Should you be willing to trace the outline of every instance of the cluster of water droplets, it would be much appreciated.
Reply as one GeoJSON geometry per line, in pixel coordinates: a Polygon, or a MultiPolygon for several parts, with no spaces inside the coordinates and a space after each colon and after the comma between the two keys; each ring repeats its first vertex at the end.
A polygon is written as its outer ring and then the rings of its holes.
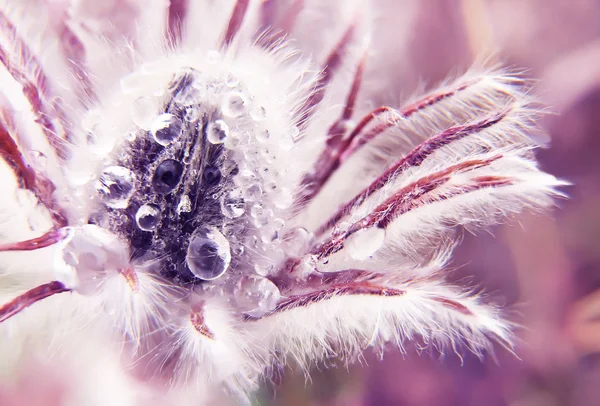
{"type": "MultiPolygon", "coordinates": [[[[280,180],[283,174],[275,170],[285,171],[286,165],[276,161],[287,156],[299,134],[299,129],[293,126],[286,131],[273,133],[269,125],[270,112],[244,86],[242,80],[232,73],[219,77],[210,77],[194,70],[195,79],[185,90],[175,94],[172,101],[185,113],[181,116],[159,111],[164,102],[166,89],[156,88],[151,95],[141,89],[147,84],[151,66],[122,80],[121,92],[140,95],[133,98],[131,109],[132,120],[139,129],[125,139],[130,142],[141,136],[151,137],[153,141],[165,147],[176,145],[186,136],[184,129],[191,123],[199,128],[206,128],[206,139],[210,144],[224,146],[230,166],[237,168],[229,187],[214,194],[224,219],[224,228],[200,226],[189,239],[185,261],[189,269],[197,279],[208,281],[220,280],[233,264],[241,269],[232,289],[235,303],[243,312],[255,316],[260,316],[274,309],[280,297],[279,288],[268,278],[277,270],[275,264],[284,262],[285,258],[301,256],[307,252],[312,241],[311,234],[302,228],[289,229],[286,224],[294,201],[293,191],[287,188],[280,180]]],[[[131,170],[123,166],[112,164],[103,169],[96,182],[96,191],[105,205],[113,209],[126,209],[139,181],[131,170]]],[[[152,180],[153,190],[161,195],[171,194],[192,158],[186,155],[181,162],[169,158],[156,167],[152,180]]],[[[162,221],[160,207],[149,201],[140,206],[135,215],[135,225],[143,232],[154,232],[162,221]]],[[[192,203],[187,195],[176,196],[177,213],[189,213],[192,209],[192,203]]],[[[206,56],[209,63],[220,63],[220,55],[213,50],[206,56]]],[[[207,169],[203,175],[218,181],[222,172],[209,173],[207,169]]]]}

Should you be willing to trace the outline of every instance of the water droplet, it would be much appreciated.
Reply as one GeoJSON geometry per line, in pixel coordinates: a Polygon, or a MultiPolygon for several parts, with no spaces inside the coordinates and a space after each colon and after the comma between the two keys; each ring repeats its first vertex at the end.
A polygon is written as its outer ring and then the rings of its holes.
{"type": "Polygon", "coordinates": [[[154,188],[158,193],[165,194],[170,193],[178,184],[183,173],[183,165],[177,161],[172,159],[167,159],[159,164],[155,171],[152,181],[154,188]]]}
{"type": "Polygon", "coordinates": [[[221,120],[217,120],[214,122],[209,124],[207,131],[207,138],[210,143],[215,144],[221,144],[225,141],[229,134],[229,127],[225,121],[221,120]]]}
{"type": "Polygon", "coordinates": [[[122,209],[127,207],[129,200],[134,192],[136,179],[134,174],[127,168],[120,166],[111,166],[106,168],[99,177],[96,183],[96,189],[102,198],[105,204],[109,207],[118,209],[122,209]]]}
{"type": "Polygon", "coordinates": [[[234,75],[230,73],[229,73],[225,82],[227,87],[233,88],[239,85],[240,82],[238,78],[234,75]]]}
{"type": "Polygon", "coordinates": [[[313,238],[312,234],[305,229],[300,227],[291,230],[286,233],[283,238],[284,241],[283,248],[286,254],[293,258],[297,258],[302,256],[307,253],[310,249],[312,245],[313,238]]]}
{"type": "Polygon", "coordinates": [[[260,122],[266,119],[266,112],[265,108],[261,106],[258,106],[253,108],[250,112],[250,116],[254,121],[259,122],[260,122]]]}
{"type": "Polygon", "coordinates": [[[146,231],[151,231],[155,229],[160,222],[161,218],[161,214],[159,208],[156,206],[147,204],[140,207],[136,213],[135,217],[136,223],[141,230],[146,231]]]}
{"type": "Polygon", "coordinates": [[[188,195],[183,195],[180,200],[178,204],[177,209],[178,214],[191,212],[192,208],[191,205],[191,201],[188,195]]]}
{"type": "Polygon", "coordinates": [[[151,128],[153,120],[156,116],[156,106],[153,99],[149,97],[140,97],[133,102],[132,107],[132,118],[134,123],[141,128],[147,130],[151,128]]]}
{"type": "Polygon", "coordinates": [[[256,317],[260,317],[268,313],[274,309],[278,303],[281,297],[279,289],[273,282],[266,278],[258,275],[249,275],[241,278],[236,285],[234,289],[235,300],[238,306],[247,314],[256,317]]]}
{"type": "Polygon", "coordinates": [[[253,201],[259,200],[262,194],[262,190],[261,186],[257,183],[254,183],[249,185],[245,191],[245,196],[248,200],[253,201]]]}
{"type": "Polygon", "coordinates": [[[75,272],[76,280],[76,290],[80,293],[88,294],[96,292],[107,273],[116,272],[129,266],[129,252],[125,243],[108,231],[95,225],[87,224],[80,227],[68,227],[67,237],[63,241],[54,262],[54,267],[58,273],[67,273],[69,269],[75,272]]]}
{"type": "Polygon", "coordinates": [[[380,249],[384,242],[386,234],[385,229],[377,227],[372,227],[360,230],[349,237],[346,243],[346,251],[349,253],[350,257],[356,260],[363,260],[367,259],[376,253],[380,249]]]}
{"type": "Polygon", "coordinates": [[[268,142],[270,138],[270,134],[268,130],[264,129],[265,130],[258,130],[258,132],[256,134],[256,138],[259,142],[264,143],[268,142]]]}
{"type": "Polygon", "coordinates": [[[264,215],[264,207],[259,204],[254,204],[251,209],[250,212],[251,216],[254,218],[258,218],[264,215]]]}
{"type": "Polygon", "coordinates": [[[203,228],[196,231],[190,240],[189,245],[187,250],[186,261],[188,267],[193,274],[200,279],[205,280],[213,280],[218,278],[224,274],[227,270],[231,261],[230,243],[216,228],[203,228]]]}
{"type": "Polygon", "coordinates": [[[224,102],[221,108],[224,115],[230,117],[238,117],[242,115],[246,110],[248,102],[245,95],[239,92],[230,92],[225,98],[224,102]]]}
{"type": "Polygon", "coordinates": [[[183,129],[183,124],[180,119],[172,114],[164,113],[157,117],[152,124],[151,129],[151,133],[155,141],[161,145],[166,146],[170,144],[175,140],[180,137],[183,129]]]}
{"type": "Polygon", "coordinates": [[[243,215],[245,211],[245,207],[244,200],[242,196],[241,191],[232,191],[222,196],[221,201],[221,208],[223,215],[229,218],[237,218],[243,215]]]}
{"type": "Polygon", "coordinates": [[[275,194],[273,202],[275,206],[279,209],[286,209],[292,206],[294,198],[291,190],[287,188],[280,188],[275,194]]]}

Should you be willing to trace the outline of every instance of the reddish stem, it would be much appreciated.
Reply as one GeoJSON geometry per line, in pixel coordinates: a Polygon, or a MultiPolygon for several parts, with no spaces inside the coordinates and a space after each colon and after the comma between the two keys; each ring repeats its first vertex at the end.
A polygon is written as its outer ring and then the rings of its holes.
{"type": "Polygon", "coordinates": [[[233,40],[238,32],[242,24],[246,14],[249,4],[249,0],[237,0],[232,13],[228,26],[227,30],[224,37],[222,45],[225,46],[230,45],[233,40]]]}
{"type": "Polygon", "coordinates": [[[49,143],[56,153],[58,157],[63,158],[67,157],[66,142],[70,138],[66,132],[66,124],[64,120],[64,114],[57,104],[50,101],[47,85],[48,79],[40,63],[23,40],[17,34],[16,29],[4,14],[0,12],[0,29],[4,31],[11,41],[0,45],[0,61],[15,80],[22,85],[23,93],[28,100],[36,116],[36,120],[40,125],[49,143]],[[15,66],[14,59],[19,63],[24,61],[35,70],[35,78],[28,78],[27,74],[21,70],[21,66],[15,66]],[[12,42],[14,48],[19,50],[18,55],[13,56],[2,46],[12,42]],[[64,134],[59,134],[53,122],[54,118],[62,124],[64,134]]]}
{"type": "Polygon", "coordinates": [[[63,240],[66,236],[64,229],[52,229],[41,236],[31,239],[12,243],[0,244],[0,252],[17,251],[30,251],[39,249],[53,245],[63,240]]]}
{"type": "Polygon", "coordinates": [[[364,116],[347,136],[345,130],[341,130],[333,142],[328,141],[325,151],[319,157],[312,173],[303,180],[303,191],[302,200],[306,202],[314,198],[337,169],[349,158],[364,145],[390,128],[397,126],[397,119],[405,119],[416,113],[441,101],[471,86],[474,82],[462,84],[445,92],[432,94],[405,107],[399,111],[387,106],[380,106],[364,116]],[[364,135],[365,128],[376,118],[389,113],[395,114],[395,117],[375,127],[364,135]]]}
{"type": "Polygon", "coordinates": [[[342,249],[345,241],[348,237],[360,230],[372,227],[386,228],[393,220],[409,211],[435,201],[444,200],[454,196],[474,191],[486,187],[502,186],[510,184],[510,180],[499,176],[492,179],[488,177],[473,178],[474,184],[459,186],[455,192],[431,197],[427,203],[420,199],[444,184],[455,174],[489,165],[496,160],[501,158],[501,154],[489,159],[480,159],[462,162],[435,173],[422,178],[401,189],[374,209],[371,213],[349,227],[347,231],[335,234],[329,240],[317,247],[313,253],[319,259],[323,259],[342,249]],[[478,183],[478,179],[483,181],[478,183]]]}
{"type": "Polygon", "coordinates": [[[28,291],[0,307],[0,323],[1,323],[22,311],[37,302],[56,294],[70,291],[72,290],[68,288],[62,283],[57,281],[54,281],[38,286],[28,291]]]}
{"type": "Polygon", "coordinates": [[[471,124],[452,127],[433,137],[423,142],[396,163],[389,168],[379,177],[347,203],[343,204],[329,220],[317,229],[315,234],[319,236],[339,222],[352,208],[363,203],[367,199],[405,171],[412,167],[417,167],[429,156],[443,147],[453,142],[478,133],[498,123],[507,116],[508,111],[503,111],[491,116],[471,124]]]}
{"type": "Polygon", "coordinates": [[[189,5],[189,0],[171,0],[169,5],[167,21],[167,36],[170,40],[171,46],[176,47],[180,43],[183,31],[184,22],[188,13],[189,5]]]}

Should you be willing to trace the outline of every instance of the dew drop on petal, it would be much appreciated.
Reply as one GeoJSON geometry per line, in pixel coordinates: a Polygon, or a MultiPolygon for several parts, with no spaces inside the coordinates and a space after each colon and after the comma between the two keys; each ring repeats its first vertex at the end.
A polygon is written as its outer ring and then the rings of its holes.
{"type": "Polygon", "coordinates": [[[249,185],[245,191],[244,195],[248,200],[253,201],[259,200],[262,194],[262,190],[261,186],[257,183],[253,183],[249,185]]]}
{"type": "Polygon", "coordinates": [[[228,117],[238,117],[242,115],[246,110],[248,102],[245,95],[239,92],[231,92],[226,96],[221,109],[224,115],[228,117]]]}
{"type": "Polygon", "coordinates": [[[256,138],[259,142],[264,143],[268,142],[270,138],[270,134],[268,130],[264,129],[265,130],[258,130],[258,132],[256,134],[256,138]]]}
{"type": "Polygon", "coordinates": [[[215,144],[221,144],[225,141],[229,134],[229,127],[225,121],[221,120],[217,120],[214,122],[209,124],[207,131],[207,138],[210,143],[215,144]]]}
{"type": "Polygon", "coordinates": [[[225,82],[227,87],[233,88],[239,85],[240,82],[238,78],[234,75],[230,73],[227,77],[226,82],[225,82]]]}
{"type": "Polygon", "coordinates": [[[140,207],[136,213],[135,217],[137,226],[144,231],[151,231],[155,229],[160,222],[161,218],[161,214],[159,208],[156,206],[147,204],[140,207]]]}
{"type": "Polygon", "coordinates": [[[55,268],[63,268],[59,272],[65,273],[65,268],[69,268],[75,271],[76,279],[76,291],[85,294],[96,292],[103,280],[106,273],[116,272],[129,266],[129,252],[125,243],[107,230],[92,224],[87,224],[80,227],[70,227],[66,238],[61,244],[62,248],[58,252],[54,262],[55,268]]]}
{"type": "Polygon", "coordinates": [[[152,180],[152,185],[157,192],[161,194],[167,194],[174,190],[180,182],[184,169],[183,165],[179,162],[173,159],[167,159],[160,163],[155,170],[152,180]]]}
{"type": "Polygon", "coordinates": [[[253,108],[250,112],[250,116],[254,121],[258,122],[262,121],[266,119],[266,112],[265,108],[261,106],[258,106],[253,108]]]}
{"type": "Polygon", "coordinates": [[[223,275],[227,270],[231,261],[231,257],[230,244],[226,237],[221,234],[216,228],[201,228],[194,233],[190,240],[187,251],[186,259],[186,263],[189,269],[197,278],[208,281],[216,279],[223,275]]]}
{"type": "Polygon", "coordinates": [[[347,241],[345,250],[350,256],[352,258],[356,260],[363,260],[367,259],[377,252],[380,249],[384,242],[386,234],[385,229],[377,227],[371,227],[366,229],[360,230],[350,236],[347,241]]]}
{"type": "Polygon", "coordinates": [[[275,206],[279,209],[286,209],[293,205],[293,195],[291,190],[287,188],[281,188],[274,194],[274,198],[273,202],[275,206]]]}
{"type": "Polygon", "coordinates": [[[224,216],[231,219],[239,217],[243,215],[245,211],[245,207],[244,200],[242,196],[240,191],[235,190],[229,192],[222,196],[220,202],[221,206],[221,210],[224,216]]]}
{"type": "Polygon", "coordinates": [[[287,255],[294,258],[300,257],[305,254],[310,250],[313,238],[312,234],[304,228],[299,227],[291,230],[284,234],[283,238],[284,242],[283,248],[287,255]]]}
{"type": "Polygon", "coordinates": [[[177,117],[172,114],[164,113],[156,117],[151,126],[151,133],[155,141],[164,146],[167,146],[180,137],[183,127],[182,121],[177,117]]]}
{"type": "Polygon", "coordinates": [[[256,317],[260,317],[275,309],[281,297],[278,287],[271,281],[267,278],[257,275],[249,275],[241,278],[236,285],[234,289],[235,300],[238,306],[247,314],[256,317]]]}
{"type": "Polygon", "coordinates": [[[126,208],[131,197],[134,192],[136,179],[134,174],[127,168],[120,166],[108,166],[99,177],[96,183],[96,189],[107,206],[113,208],[119,209],[126,208]]]}
{"type": "Polygon", "coordinates": [[[149,130],[156,115],[156,107],[153,100],[149,97],[140,97],[133,102],[132,107],[132,118],[134,123],[142,129],[149,130]]]}

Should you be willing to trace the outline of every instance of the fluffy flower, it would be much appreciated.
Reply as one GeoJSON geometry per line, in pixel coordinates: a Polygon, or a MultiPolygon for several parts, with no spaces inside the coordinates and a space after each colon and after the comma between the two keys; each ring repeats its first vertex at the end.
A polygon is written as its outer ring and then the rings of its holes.
{"type": "Polygon", "coordinates": [[[382,350],[387,343],[401,348],[409,340],[440,351],[467,349],[481,355],[495,342],[511,346],[510,324],[476,293],[445,281],[444,269],[450,257],[457,228],[494,224],[525,208],[549,207],[562,182],[539,170],[532,154],[540,138],[534,122],[539,113],[523,80],[515,72],[477,67],[404,105],[367,108],[369,99],[360,96],[369,59],[372,4],[364,0],[345,5],[348,15],[308,1],[86,1],[3,0],[0,10],[0,49],[2,92],[0,134],[2,198],[0,293],[1,374],[17,378],[28,360],[45,363],[65,379],[67,404],[207,403],[226,393],[244,398],[277,363],[296,362],[304,366],[336,355],[352,362],[369,345],[382,350]],[[321,23],[328,12],[336,18],[330,37],[315,43],[303,27],[321,23]]]}

